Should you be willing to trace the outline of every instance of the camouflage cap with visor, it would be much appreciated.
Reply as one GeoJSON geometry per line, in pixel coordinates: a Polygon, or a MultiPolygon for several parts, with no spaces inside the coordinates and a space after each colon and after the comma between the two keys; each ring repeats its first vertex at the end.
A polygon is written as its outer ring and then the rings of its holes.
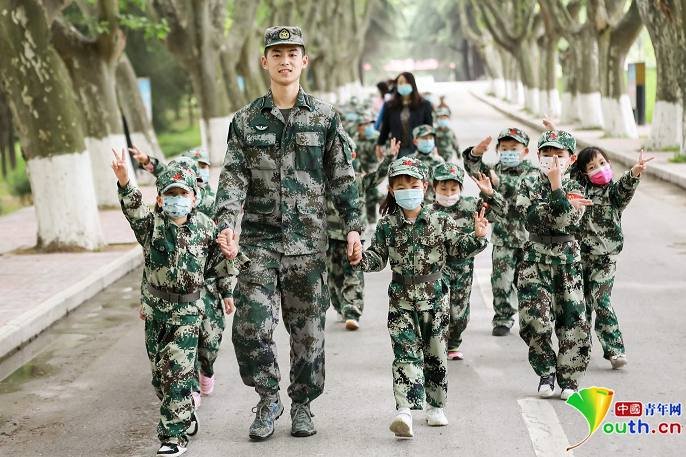
{"type": "Polygon", "coordinates": [[[417,159],[410,157],[404,157],[406,158],[397,159],[391,163],[389,171],[389,178],[392,178],[396,176],[405,175],[426,181],[428,175],[428,171],[425,165],[417,159]]]}
{"type": "Polygon", "coordinates": [[[552,147],[562,149],[567,149],[572,155],[576,149],[576,139],[569,133],[562,130],[550,130],[543,133],[539,139],[537,147],[539,150],[545,147],[552,147]]]}
{"type": "Polygon", "coordinates": [[[524,145],[524,146],[528,146],[530,139],[528,135],[525,132],[518,128],[506,128],[501,131],[497,138],[498,143],[501,139],[510,138],[524,145]]]}
{"type": "Polygon", "coordinates": [[[172,188],[176,187],[184,189],[190,192],[197,194],[197,175],[189,167],[181,165],[177,162],[173,161],[168,164],[166,169],[157,177],[156,186],[159,194],[163,194],[172,188]]]}
{"type": "Polygon", "coordinates": [[[435,131],[432,125],[425,124],[415,127],[412,131],[413,139],[415,139],[428,135],[435,135],[435,131]]]}
{"type": "Polygon", "coordinates": [[[450,117],[451,113],[450,110],[446,107],[440,107],[435,110],[435,116],[438,117],[445,116],[450,117]]]}
{"type": "Polygon", "coordinates": [[[441,181],[454,180],[458,182],[462,185],[464,181],[464,170],[456,164],[452,163],[443,163],[438,165],[434,168],[433,175],[433,179],[436,181],[441,181]]]}
{"type": "Polygon", "coordinates": [[[186,151],[181,155],[184,157],[188,157],[193,159],[197,162],[207,164],[209,167],[211,164],[208,152],[205,148],[194,148],[186,151]]]}
{"type": "Polygon", "coordinates": [[[303,33],[300,27],[294,26],[273,26],[265,29],[264,40],[264,48],[266,49],[273,46],[290,44],[305,47],[303,36],[303,33]]]}

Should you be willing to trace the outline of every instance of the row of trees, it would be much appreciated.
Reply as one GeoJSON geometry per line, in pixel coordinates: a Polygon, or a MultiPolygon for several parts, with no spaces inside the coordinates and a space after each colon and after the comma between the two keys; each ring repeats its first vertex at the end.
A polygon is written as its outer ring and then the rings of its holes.
{"type": "Polygon", "coordinates": [[[686,0],[461,0],[456,2],[442,1],[442,16],[448,18],[449,25],[460,30],[479,52],[496,96],[524,106],[532,114],[559,117],[562,123],[574,123],[582,128],[600,128],[611,136],[637,138],[638,134],[626,85],[625,65],[628,52],[644,26],[648,29],[655,52],[657,67],[657,91],[650,138],[647,146],[658,150],[680,148],[681,154],[686,154],[686,114],[683,109],[686,103],[686,0]],[[558,64],[562,68],[563,88],[561,95],[557,87],[558,64]]]}
{"type": "Polygon", "coordinates": [[[134,144],[155,154],[160,153],[155,134],[138,91],[136,73],[126,53],[127,34],[142,31],[147,40],[163,40],[167,49],[188,75],[199,110],[202,141],[216,163],[223,160],[230,113],[267,90],[267,82],[259,64],[264,27],[273,24],[299,24],[303,26],[311,65],[306,79],[310,90],[329,91],[357,79],[367,34],[373,17],[382,13],[385,0],[348,0],[333,2],[308,0],[0,0],[0,93],[8,101],[29,174],[38,223],[38,247],[48,250],[100,248],[104,242],[97,209],[117,205],[116,187],[108,169],[113,149],[126,147],[125,124],[134,144]],[[239,88],[239,77],[246,83],[239,88]]]}

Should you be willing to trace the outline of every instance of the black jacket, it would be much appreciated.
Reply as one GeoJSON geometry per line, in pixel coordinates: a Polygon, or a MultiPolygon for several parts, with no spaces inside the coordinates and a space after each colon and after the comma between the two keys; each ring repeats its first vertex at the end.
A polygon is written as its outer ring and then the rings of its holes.
{"type": "Polygon", "coordinates": [[[389,101],[384,104],[383,108],[381,129],[377,142],[378,145],[383,145],[391,138],[395,138],[401,141],[403,148],[412,147],[412,130],[416,127],[424,124],[433,125],[432,105],[428,100],[422,99],[419,106],[415,109],[410,108],[409,129],[408,134],[410,138],[403,138],[403,130],[400,115],[403,108],[402,106],[389,107],[389,101]]]}

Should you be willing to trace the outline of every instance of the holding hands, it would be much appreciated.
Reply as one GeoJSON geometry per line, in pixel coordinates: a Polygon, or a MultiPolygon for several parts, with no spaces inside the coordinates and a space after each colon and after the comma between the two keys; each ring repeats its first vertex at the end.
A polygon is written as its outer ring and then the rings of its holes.
{"type": "Polygon", "coordinates": [[[219,246],[222,253],[227,259],[232,259],[236,257],[238,253],[238,241],[237,236],[233,230],[229,229],[224,229],[219,234],[216,241],[219,246]]]}

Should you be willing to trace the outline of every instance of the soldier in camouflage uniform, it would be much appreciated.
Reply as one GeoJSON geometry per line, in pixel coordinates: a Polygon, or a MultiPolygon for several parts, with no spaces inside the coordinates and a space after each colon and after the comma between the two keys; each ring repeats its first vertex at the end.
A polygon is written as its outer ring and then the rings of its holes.
{"type": "MultiPolygon", "coordinates": [[[[331,297],[331,303],[338,314],[343,318],[347,329],[353,331],[359,329],[359,320],[362,314],[364,306],[363,294],[364,290],[364,276],[362,271],[353,269],[348,260],[346,235],[343,221],[339,215],[332,200],[327,199],[327,229],[329,240],[327,255],[328,284],[331,297]]],[[[371,173],[362,172],[359,158],[354,151],[353,166],[356,172],[356,182],[360,196],[366,195],[369,188],[378,186],[384,179],[388,173],[389,166],[399,151],[399,143],[391,138],[391,145],[380,165],[371,173]]],[[[361,222],[366,226],[366,219],[363,211],[361,222]]]]}
{"type": "MultiPolygon", "coordinates": [[[[379,165],[379,160],[376,155],[376,143],[379,133],[374,127],[374,117],[371,111],[368,110],[358,111],[358,118],[357,129],[353,138],[354,142],[357,147],[356,151],[360,164],[362,172],[367,173],[371,173],[375,171],[379,165]]],[[[366,217],[369,224],[375,224],[377,219],[377,206],[383,197],[377,186],[373,186],[367,189],[365,196],[366,217]]]]}
{"type": "Polygon", "coordinates": [[[616,259],[623,247],[623,234],[621,224],[622,213],[631,200],[638,186],[641,174],[646,168],[646,163],[653,159],[643,159],[642,153],[637,164],[613,182],[613,172],[608,158],[600,148],[588,147],[581,151],[575,165],[576,171],[574,175],[584,187],[584,193],[594,204],[585,211],[578,233],[581,244],[581,257],[583,268],[587,319],[590,325],[595,312],[595,330],[603,351],[603,357],[611,362],[613,369],[619,369],[627,363],[624,343],[618,321],[611,302],[611,296],[616,270],[616,259]]]}
{"type": "Polygon", "coordinates": [[[316,433],[309,404],[322,393],[324,386],[324,340],[325,314],[330,302],[326,276],[326,253],[328,241],[326,230],[326,198],[333,199],[344,226],[349,250],[360,244],[360,234],[363,230],[350,142],[333,107],[307,94],[299,85],[299,78],[308,61],[300,28],[287,26],[269,27],[265,33],[265,52],[261,60],[271,79],[271,91],[236,112],[229,128],[227,151],[217,193],[217,221],[222,231],[219,242],[225,255],[232,256],[237,253],[235,229],[242,207],[244,211],[241,228],[240,248],[251,260],[249,267],[241,271],[236,292],[237,312],[233,322],[233,342],[243,383],[254,388],[260,397],[249,433],[253,440],[266,439],[274,433],[274,422],[284,411],[279,394],[280,376],[273,333],[282,311],[285,326],[290,335],[291,361],[289,395],[291,399],[292,436],[305,437],[316,433]]]}
{"type": "Polygon", "coordinates": [[[567,165],[572,159],[576,141],[568,132],[556,130],[545,132],[539,140],[538,145],[541,172],[538,177],[521,181],[521,187],[517,197],[516,208],[529,233],[529,239],[524,248],[523,258],[518,266],[517,279],[519,306],[520,336],[529,346],[529,361],[533,369],[540,377],[538,392],[540,397],[549,398],[554,394],[556,377],[561,390],[561,397],[564,401],[575,392],[580,378],[585,372],[590,356],[590,328],[585,312],[582,271],[579,243],[573,234],[584,212],[584,207],[592,203],[583,197],[581,186],[566,173],[567,165]],[[552,348],[552,333],[554,329],[558,340],[558,353],[552,348]]]}
{"type": "Polygon", "coordinates": [[[492,288],[494,316],[492,322],[494,336],[504,336],[508,334],[514,322],[514,317],[517,312],[517,290],[515,284],[517,262],[523,258],[523,249],[528,237],[524,221],[517,213],[515,206],[518,191],[522,180],[538,177],[541,172],[527,160],[529,136],[519,128],[506,128],[500,132],[497,138],[496,150],[499,156],[499,160],[492,169],[484,164],[482,157],[490,143],[490,136],[476,146],[468,148],[464,151],[464,168],[472,175],[481,173],[491,177],[494,187],[505,199],[506,207],[502,217],[496,214],[493,220],[494,224],[491,239],[493,246],[491,284],[492,288]]]}
{"type": "MultiPolygon", "coordinates": [[[[437,166],[434,170],[433,185],[435,192],[436,201],[433,206],[434,211],[444,211],[452,217],[460,228],[470,230],[473,225],[474,216],[482,207],[485,202],[486,214],[490,220],[495,213],[502,217],[505,204],[502,196],[494,190],[489,178],[482,174],[474,180],[480,190],[480,198],[461,195],[464,181],[464,170],[454,163],[445,163],[437,166]]],[[[470,297],[472,288],[474,264],[474,257],[465,258],[449,256],[444,271],[444,279],[450,289],[450,323],[448,335],[448,359],[457,360],[463,360],[463,354],[459,350],[462,340],[462,334],[466,328],[470,314],[470,297]]]]}
{"type": "Polygon", "coordinates": [[[456,136],[454,132],[449,125],[450,113],[449,109],[445,108],[438,108],[436,111],[435,136],[436,146],[440,157],[447,162],[451,162],[455,159],[461,161],[462,157],[456,136]]]}
{"type": "Polygon", "coordinates": [[[447,425],[448,421],[443,411],[447,395],[447,359],[446,338],[449,321],[448,288],[442,274],[448,255],[463,259],[474,255],[485,248],[487,242],[485,237],[488,223],[482,215],[474,215],[475,232],[467,235],[446,212],[432,210],[431,206],[422,205],[423,195],[428,186],[426,169],[419,160],[407,156],[393,162],[389,174],[389,196],[382,206],[383,218],[379,221],[372,244],[364,253],[359,268],[367,272],[382,271],[389,261],[393,274],[389,290],[389,303],[388,326],[394,352],[393,373],[395,401],[398,412],[390,428],[399,437],[413,436],[411,410],[421,410],[427,401],[427,421],[431,426],[447,425]]]}
{"type": "Polygon", "coordinates": [[[157,430],[161,445],[158,455],[180,455],[185,452],[189,434],[197,433],[197,422],[191,397],[195,379],[195,364],[201,320],[205,308],[200,295],[206,278],[214,277],[228,313],[233,311],[232,295],[238,271],[235,260],[227,261],[221,254],[215,241],[218,233],[214,222],[194,208],[197,194],[197,178],[190,169],[172,163],[157,179],[157,205],[154,210],[143,204],[141,191],[130,184],[125,164],[125,151],[119,158],[116,154],[112,167],[118,180],[119,197],[122,209],[144,251],[146,287],[141,291],[145,318],[146,347],[152,367],[152,383],[161,402],[160,419],[157,430]]]}
{"type": "MultiPolygon", "coordinates": [[[[416,149],[413,153],[407,156],[418,159],[428,170],[428,178],[429,182],[433,182],[433,171],[436,166],[445,162],[437,153],[435,145],[435,132],[432,125],[423,124],[416,127],[412,130],[413,138],[416,149]]],[[[434,199],[434,190],[430,185],[425,194],[425,198],[424,202],[427,204],[432,204],[434,199]]]]}

